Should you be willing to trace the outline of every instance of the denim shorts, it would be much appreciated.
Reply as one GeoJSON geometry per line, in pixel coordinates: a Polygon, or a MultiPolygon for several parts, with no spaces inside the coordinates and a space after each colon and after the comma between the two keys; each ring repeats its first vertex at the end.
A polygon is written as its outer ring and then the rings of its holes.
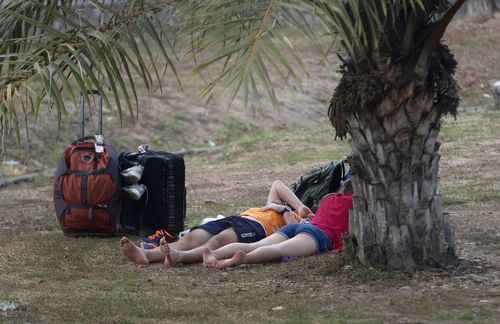
{"type": "Polygon", "coordinates": [[[265,230],[259,222],[251,220],[245,217],[237,216],[230,216],[219,220],[211,221],[199,226],[192,229],[193,230],[197,228],[203,229],[213,235],[218,234],[228,228],[232,227],[238,237],[238,241],[244,243],[251,243],[259,241],[267,236],[265,230]]]}
{"type": "Polygon", "coordinates": [[[285,226],[278,230],[278,232],[288,238],[291,238],[299,234],[303,233],[308,235],[312,237],[316,244],[316,253],[320,253],[331,249],[333,243],[327,234],[322,230],[316,226],[308,223],[296,223],[292,224],[289,224],[285,226]]]}

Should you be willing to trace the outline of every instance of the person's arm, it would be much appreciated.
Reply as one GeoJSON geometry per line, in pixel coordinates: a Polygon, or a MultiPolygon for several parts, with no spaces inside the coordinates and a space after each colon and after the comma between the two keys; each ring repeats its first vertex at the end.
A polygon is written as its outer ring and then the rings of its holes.
{"type": "Polygon", "coordinates": [[[296,222],[292,214],[285,211],[286,207],[285,205],[276,202],[283,202],[289,205],[298,212],[299,216],[303,218],[309,218],[314,215],[310,209],[301,202],[298,198],[285,184],[278,180],[273,182],[268,198],[268,204],[260,210],[267,210],[271,209],[283,214],[288,225],[287,217],[291,223],[296,222]]]}
{"type": "Polygon", "coordinates": [[[298,223],[298,222],[294,214],[290,211],[286,210],[283,214],[284,218],[286,224],[289,224],[298,223]]]}
{"type": "Polygon", "coordinates": [[[277,201],[281,201],[290,205],[293,209],[297,210],[301,209],[304,205],[292,191],[282,182],[278,180],[275,180],[272,185],[268,197],[268,202],[267,200],[268,205],[272,204],[272,203],[277,201]]]}

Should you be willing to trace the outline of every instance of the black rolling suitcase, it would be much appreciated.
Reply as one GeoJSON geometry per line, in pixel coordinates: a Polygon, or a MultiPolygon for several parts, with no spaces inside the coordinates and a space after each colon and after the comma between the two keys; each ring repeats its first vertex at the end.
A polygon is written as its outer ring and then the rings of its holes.
{"type": "MultiPolygon", "coordinates": [[[[124,193],[122,201],[122,211],[120,222],[122,233],[148,235],[159,229],[164,229],[174,235],[184,230],[184,225],[186,209],[185,166],[183,156],[165,152],[148,150],[143,152],[122,152],[119,157],[120,169],[125,170],[138,164],[144,167],[139,183],[145,186],[146,190],[139,200],[133,200],[124,193]]],[[[130,185],[125,182],[125,186],[130,185]]]]}

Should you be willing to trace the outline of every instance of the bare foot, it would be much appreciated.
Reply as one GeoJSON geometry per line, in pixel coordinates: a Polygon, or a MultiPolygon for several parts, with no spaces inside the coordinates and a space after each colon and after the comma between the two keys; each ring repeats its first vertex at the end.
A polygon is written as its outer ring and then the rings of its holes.
{"type": "Polygon", "coordinates": [[[215,267],[218,261],[212,252],[208,247],[205,247],[202,252],[203,260],[203,265],[206,267],[212,268],[215,267]]]}
{"type": "Polygon", "coordinates": [[[164,254],[165,258],[164,263],[165,267],[175,267],[180,261],[178,260],[179,254],[177,250],[167,244],[166,240],[163,237],[160,242],[160,247],[159,247],[162,253],[164,254]]]}
{"type": "Polygon", "coordinates": [[[239,250],[229,259],[220,260],[216,263],[215,267],[221,269],[240,265],[244,263],[244,259],[246,255],[244,251],[239,250]]]}
{"type": "Polygon", "coordinates": [[[123,237],[120,242],[122,251],[125,256],[126,256],[135,263],[145,265],[149,263],[147,258],[144,252],[144,250],[136,246],[131,240],[126,237],[123,237]]]}

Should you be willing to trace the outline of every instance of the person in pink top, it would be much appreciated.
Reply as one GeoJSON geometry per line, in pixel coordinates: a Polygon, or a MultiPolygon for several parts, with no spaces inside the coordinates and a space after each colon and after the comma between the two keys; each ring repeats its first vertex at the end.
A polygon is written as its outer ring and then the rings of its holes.
{"type": "MultiPolygon", "coordinates": [[[[208,267],[224,268],[243,264],[262,263],[287,257],[303,257],[326,251],[342,249],[342,236],[348,233],[349,217],[349,210],[353,208],[351,182],[347,181],[344,186],[343,192],[330,194],[323,198],[311,222],[305,221],[286,225],[271,236],[254,243],[233,243],[213,251],[207,248],[203,250],[203,264],[208,267]]],[[[273,205],[272,208],[280,209],[285,207],[273,205]]]]}

